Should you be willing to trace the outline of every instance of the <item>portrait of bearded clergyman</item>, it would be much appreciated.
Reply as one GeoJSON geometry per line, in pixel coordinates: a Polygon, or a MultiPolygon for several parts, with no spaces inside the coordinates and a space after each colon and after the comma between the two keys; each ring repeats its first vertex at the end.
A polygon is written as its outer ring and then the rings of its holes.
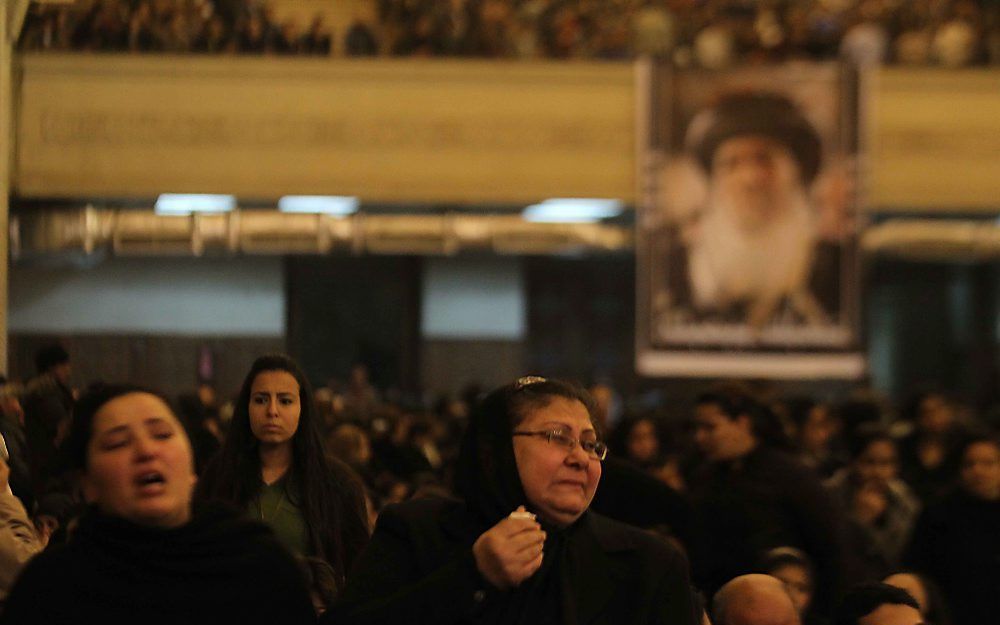
{"type": "MultiPolygon", "coordinates": [[[[697,200],[688,210],[673,214],[666,263],[666,289],[661,295],[658,307],[670,325],[698,323],[724,325],[740,324],[756,335],[768,327],[814,327],[835,325],[840,311],[840,241],[828,234],[823,210],[816,205],[814,185],[823,166],[823,143],[817,130],[796,104],[785,94],[763,90],[740,90],[719,96],[712,105],[694,113],[682,136],[687,162],[700,173],[701,185],[697,200]]],[[[667,193],[676,192],[676,185],[667,185],[667,193]]]]}

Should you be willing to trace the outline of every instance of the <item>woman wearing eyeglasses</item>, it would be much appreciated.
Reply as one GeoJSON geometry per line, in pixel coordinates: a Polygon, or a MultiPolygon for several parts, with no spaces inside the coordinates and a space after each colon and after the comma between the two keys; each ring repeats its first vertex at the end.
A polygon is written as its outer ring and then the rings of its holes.
{"type": "Polygon", "coordinates": [[[464,501],[425,499],[388,507],[381,514],[369,547],[361,556],[338,605],[327,614],[325,622],[351,624],[405,622],[411,624],[466,623],[542,623],[691,624],[698,622],[688,581],[687,563],[676,550],[649,534],[587,511],[601,476],[601,463],[608,451],[595,430],[594,402],[582,388],[561,381],[529,376],[491,392],[473,412],[458,457],[455,488],[464,501]]]}

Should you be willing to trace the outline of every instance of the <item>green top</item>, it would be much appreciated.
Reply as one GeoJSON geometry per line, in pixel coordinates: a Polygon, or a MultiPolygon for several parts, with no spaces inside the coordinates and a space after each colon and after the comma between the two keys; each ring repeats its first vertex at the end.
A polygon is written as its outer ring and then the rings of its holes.
{"type": "Polygon", "coordinates": [[[289,497],[286,487],[287,475],[271,484],[262,484],[258,498],[250,502],[248,506],[248,513],[254,518],[259,519],[272,528],[281,542],[294,553],[303,556],[311,555],[311,549],[309,543],[307,526],[300,507],[294,504],[289,497]]]}

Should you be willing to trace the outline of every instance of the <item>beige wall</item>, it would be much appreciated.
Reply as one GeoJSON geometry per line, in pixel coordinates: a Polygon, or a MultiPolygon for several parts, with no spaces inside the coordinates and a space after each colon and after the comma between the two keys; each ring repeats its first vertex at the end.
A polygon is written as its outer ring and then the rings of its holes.
{"type": "Polygon", "coordinates": [[[995,213],[1000,205],[1000,70],[946,70],[897,68],[880,72],[872,77],[867,136],[870,143],[871,186],[867,204],[874,207],[934,211],[981,211],[995,213]]]}
{"type": "MultiPolygon", "coordinates": [[[[520,203],[556,196],[635,198],[635,93],[633,66],[619,63],[304,59],[30,54],[18,58],[16,192],[23,197],[154,196],[161,192],[221,192],[268,199],[291,193],[349,194],[376,201],[520,203]]],[[[1000,193],[1000,71],[888,68],[867,76],[862,86],[866,183],[862,190],[868,206],[881,210],[995,211],[1000,193]]]]}
{"type": "Polygon", "coordinates": [[[367,200],[450,202],[526,202],[554,196],[629,197],[633,192],[633,95],[631,66],[615,64],[393,61],[342,61],[304,59],[25,55],[21,60],[16,188],[21,196],[154,196],[161,192],[218,192],[266,198],[309,193],[358,195],[367,200]]]}

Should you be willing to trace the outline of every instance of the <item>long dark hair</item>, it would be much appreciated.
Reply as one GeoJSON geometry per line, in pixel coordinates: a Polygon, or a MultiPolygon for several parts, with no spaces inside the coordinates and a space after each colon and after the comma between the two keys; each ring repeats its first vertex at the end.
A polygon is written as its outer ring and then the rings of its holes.
{"type": "Polygon", "coordinates": [[[259,495],[262,485],[262,471],[258,440],[251,431],[249,407],[252,383],[261,372],[282,371],[293,376],[298,383],[301,409],[298,426],[292,438],[292,462],[289,470],[288,495],[301,510],[306,523],[309,543],[315,555],[324,559],[332,566],[342,583],[355,559],[368,540],[368,526],[362,487],[356,475],[343,463],[328,454],[320,434],[311,386],[301,369],[290,357],[278,354],[261,356],[254,362],[243,383],[238,396],[226,441],[200,481],[198,492],[200,498],[227,501],[244,509],[259,495]]]}

